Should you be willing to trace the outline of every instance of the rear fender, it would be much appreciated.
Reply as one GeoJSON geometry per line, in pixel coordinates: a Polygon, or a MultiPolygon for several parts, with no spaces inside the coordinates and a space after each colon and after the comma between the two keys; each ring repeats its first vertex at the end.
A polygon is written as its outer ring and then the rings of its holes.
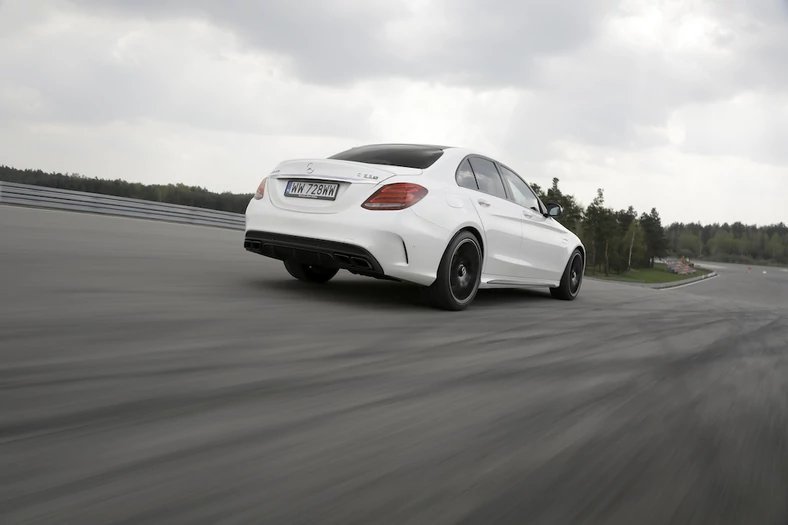
{"type": "Polygon", "coordinates": [[[421,218],[437,226],[446,232],[443,248],[445,249],[454,237],[462,230],[470,230],[479,237],[483,255],[483,265],[485,260],[487,241],[485,232],[479,215],[470,198],[466,195],[458,193],[451,193],[435,192],[428,206],[423,206],[427,198],[412,208],[413,212],[421,218]]]}

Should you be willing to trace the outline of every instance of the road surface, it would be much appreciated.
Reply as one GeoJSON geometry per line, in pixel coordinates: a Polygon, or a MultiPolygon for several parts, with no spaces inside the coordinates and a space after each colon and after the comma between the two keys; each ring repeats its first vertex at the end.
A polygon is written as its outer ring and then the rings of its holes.
{"type": "Polygon", "coordinates": [[[425,524],[788,524],[788,272],[744,273],[740,267],[724,266],[718,279],[675,290],[657,291],[619,284],[587,281],[580,299],[571,303],[552,300],[546,293],[483,290],[472,308],[457,314],[423,308],[413,287],[347,275],[320,288],[293,281],[280,264],[243,251],[241,232],[137,220],[0,206],[0,411],[0,523],[7,524],[425,524]]]}

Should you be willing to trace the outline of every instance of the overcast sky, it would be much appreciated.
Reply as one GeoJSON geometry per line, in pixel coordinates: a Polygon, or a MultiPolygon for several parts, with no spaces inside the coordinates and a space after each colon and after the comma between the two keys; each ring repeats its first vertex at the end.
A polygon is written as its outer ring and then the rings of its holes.
{"type": "Polygon", "coordinates": [[[638,212],[657,207],[665,222],[680,221],[768,223],[788,221],[788,3],[784,0],[97,0],[0,0],[0,164],[152,183],[182,182],[219,190],[253,193],[261,176],[284,158],[325,157],[354,145],[382,142],[423,142],[475,147],[511,165],[528,181],[547,187],[554,176],[586,206],[601,186],[609,205],[621,209],[633,204],[638,212]]]}

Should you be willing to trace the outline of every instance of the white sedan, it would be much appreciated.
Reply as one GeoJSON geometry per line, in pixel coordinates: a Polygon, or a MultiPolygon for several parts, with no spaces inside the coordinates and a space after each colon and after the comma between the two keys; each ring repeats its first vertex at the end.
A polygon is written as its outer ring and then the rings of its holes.
{"type": "Polygon", "coordinates": [[[578,237],[554,219],[563,211],[558,204],[543,205],[523,179],[509,167],[485,155],[465,148],[406,144],[385,144],[356,147],[327,158],[283,161],[263,179],[246,209],[245,250],[283,261],[288,272],[298,280],[325,284],[342,269],[361,275],[422,285],[430,303],[441,309],[462,310],[473,301],[479,288],[510,287],[546,287],[556,299],[574,300],[579,294],[585,267],[585,248],[578,237]]]}

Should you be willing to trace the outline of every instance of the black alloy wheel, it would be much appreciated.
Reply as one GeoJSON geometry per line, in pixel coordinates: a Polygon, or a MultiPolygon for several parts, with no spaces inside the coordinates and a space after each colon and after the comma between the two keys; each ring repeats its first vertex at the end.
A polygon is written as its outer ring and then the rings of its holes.
{"type": "Polygon", "coordinates": [[[570,292],[574,297],[578,294],[581,284],[583,276],[582,258],[579,253],[572,259],[572,263],[570,267],[570,292]]]}
{"type": "Polygon", "coordinates": [[[480,256],[478,248],[473,239],[467,238],[461,241],[455,249],[450,266],[450,289],[454,300],[460,303],[467,301],[476,288],[476,281],[480,271],[480,256]]]}
{"type": "Polygon", "coordinates": [[[560,283],[558,287],[550,288],[551,295],[555,298],[563,300],[574,300],[578,295],[582,285],[583,277],[583,259],[582,254],[578,248],[572,254],[568,262],[560,283]]]}
{"type": "Polygon", "coordinates": [[[431,286],[426,289],[426,299],[434,306],[445,310],[458,311],[467,308],[472,302],[477,294],[481,278],[483,259],[482,252],[479,241],[474,234],[468,231],[461,231],[452,240],[446,250],[440,263],[436,280],[431,286]]]}

